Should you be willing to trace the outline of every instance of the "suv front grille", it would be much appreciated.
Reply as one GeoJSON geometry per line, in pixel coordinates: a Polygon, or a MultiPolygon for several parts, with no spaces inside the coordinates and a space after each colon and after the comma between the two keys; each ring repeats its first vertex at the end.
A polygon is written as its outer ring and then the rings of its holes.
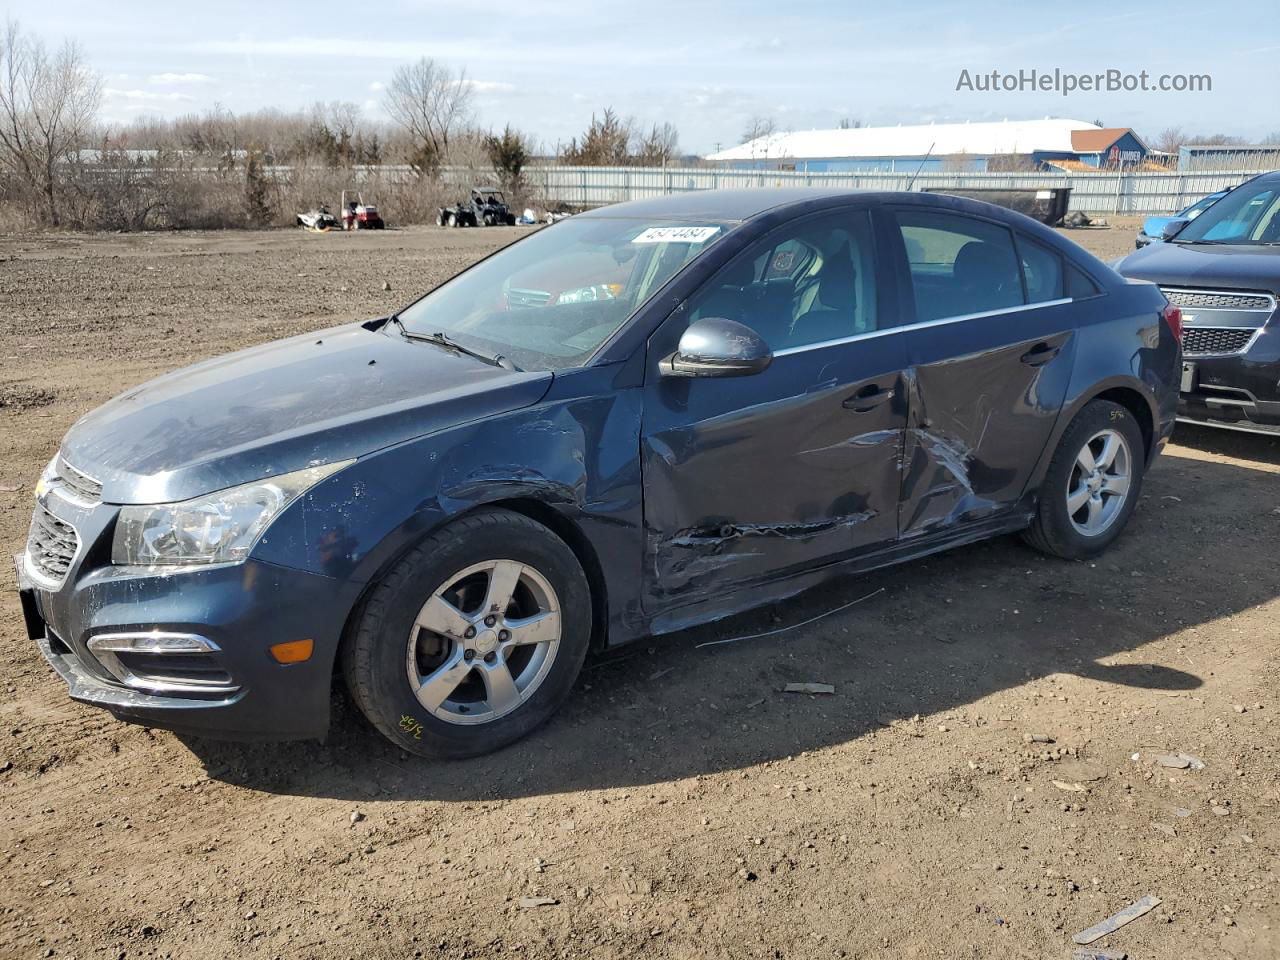
{"type": "Polygon", "coordinates": [[[101,502],[102,484],[69,464],[60,454],[55,465],[57,480],[73,498],[87,505],[96,505],[101,502]]]}
{"type": "Polygon", "coordinates": [[[1276,300],[1268,294],[1243,292],[1238,293],[1209,291],[1170,289],[1162,290],[1171,304],[1187,308],[1270,311],[1276,308],[1276,300]]]}
{"type": "Polygon", "coordinates": [[[1188,326],[1183,328],[1182,338],[1183,354],[1188,356],[1237,353],[1243,350],[1257,331],[1255,328],[1232,328],[1188,326]]]}
{"type": "Polygon", "coordinates": [[[79,537],[74,527],[55,516],[41,505],[37,505],[33,516],[27,544],[27,558],[35,571],[48,580],[60,585],[65,578],[76,555],[79,545],[79,537]]]}

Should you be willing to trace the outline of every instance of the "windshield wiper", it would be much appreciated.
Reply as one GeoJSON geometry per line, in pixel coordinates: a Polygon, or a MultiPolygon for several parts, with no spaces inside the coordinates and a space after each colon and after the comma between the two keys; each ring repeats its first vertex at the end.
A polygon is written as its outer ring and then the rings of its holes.
{"type": "Polygon", "coordinates": [[[458,342],[442,332],[428,334],[410,330],[404,324],[397,314],[392,314],[388,321],[396,325],[404,338],[412,341],[432,343],[492,365],[515,372],[520,372],[520,368],[503,355],[485,353],[468,347],[458,342]]]}

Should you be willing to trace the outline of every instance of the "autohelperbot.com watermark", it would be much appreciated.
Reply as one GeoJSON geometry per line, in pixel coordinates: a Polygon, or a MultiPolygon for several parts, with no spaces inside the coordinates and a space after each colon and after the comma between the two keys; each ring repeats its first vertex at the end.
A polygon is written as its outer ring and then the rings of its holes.
{"type": "Polygon", "coordinates": [[[961,70],[956,85],[956,91],[987,93],[1012,92],[1058,93],[1065,97],[1075,92],[1212,92],[1212,76],[1208,74],[1154,74],[1144,69],[1136,72],[1113,69],[1090,73],[1069,72],[1061,69],[1045,70],[1030,68],[1010,72],[961,70]]]}

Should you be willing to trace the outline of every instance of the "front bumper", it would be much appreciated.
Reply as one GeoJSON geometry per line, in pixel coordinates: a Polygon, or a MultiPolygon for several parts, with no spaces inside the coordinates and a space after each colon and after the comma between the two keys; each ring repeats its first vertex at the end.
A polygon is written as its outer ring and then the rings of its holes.
{"type": "Polygon", "coordinates": [[[28,635],[69,688],[72,699],[106,709],[122,720],[193,734],[228,739],[301,739],[322,737],[327,733],[333,659],[352,599],[346,587],[328,578],[253,560],[238,565],[158,575],[131,573],[107,566],[87,573],[74,570],[56,590],[33,580],[18,557],[18,582],[28,635]],[[122,634],[195,636],[208,641],[198,656],[151,656],[146,653],[118,654],[118,661],[90,648],[94,638],[122,634]],[[272,644],[312,638],[315,650],[308,661],[284,665],[275,661],[270,652],[272,644]]]}
{"type": "Polygon", "coordinates": [[[1257,433],[1280,434],[1280,329],[1273,324],[1263,327],[1244,353],[1221,356],[1185,355],[1184,362],[1195,365],[1189,389],[1180,392],[1178,414],[1180,421],[1257,433]]]}

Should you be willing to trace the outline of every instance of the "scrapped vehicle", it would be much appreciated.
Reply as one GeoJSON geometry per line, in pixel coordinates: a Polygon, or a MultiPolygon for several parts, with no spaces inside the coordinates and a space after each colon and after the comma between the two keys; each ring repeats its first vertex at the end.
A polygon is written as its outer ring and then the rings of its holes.
{"type": "Polygon", "coordinates": [[[1206,196],[1171,216],[1155,216],[1146,218],[1135,240],[1135,249],[1141,249],[1151,243],[1161,241],[1165,227],[1173,220],[1193,220],[1227,194],[1229,191],[1224,190],[1206,196]]]}
{"type": "Polygon", "coordinates": [[[1124,276],[1158,283],[1171,303],[1181,307],[1183,315],[1182,345],[1184,360],[1180,383],[1179,420],[1254,433],[1280,434],[1280,322],[1277,318],[1277,300],[1280,295],[1280,171],[1258,176],[1237,187],[1193,220],[1175,219],[1164,228],[1164,242],[1146,247],[1122,259],[1116,267],[1124,276]]]}
{"type": "Polygon", "coordinates": [[[539,726],[569,695],[587,652],[685,628],[788,597],[819,582],[1019,530],[1038,550],[1063,558],[1093,557],[1118,538],[1140,499],[1144,474],[1173,429],[1180,364],[1177,312],[1152,284],[1127,282],[1087,253],[1029,218],[976,201],[930,194],[761,189],[683,194],[610,206],[529,234],[390,316],[294,337],[195,365],[131,390],[75,422],[39,482],[29,542],[17,565],[29,635],[78,699],[133,722],[219,737],[323,737],[336,673],[371,724],[405,750],[431,757],[466,757],[503,746],[539,726]]]}
{"type": "Polygon", "coordinates": [[[473,187],[470,191],[468,197],[451,206],[440,208],[437,217],[437,225],[452,227],[509,225],[515,225],[517,216],[508,209],[503,193],[499,190],[482,187],[473,187]]]}
{"type": "Polygon", "coordinates": [[[349,230],[372,229],[385,229],[385,224],[381,217],[375,204],[365,201],[362,195],[358,192],[344,190],[342,196],[342,224],[344,229],[349,230]]]}
{"type": "Polygon", "coordinates": [[[321,231],[337,229],[339,225],[339,221],[324,204],[320,206],[309,211],[296,214],[296,225],[312,230],[321,231]]]}

